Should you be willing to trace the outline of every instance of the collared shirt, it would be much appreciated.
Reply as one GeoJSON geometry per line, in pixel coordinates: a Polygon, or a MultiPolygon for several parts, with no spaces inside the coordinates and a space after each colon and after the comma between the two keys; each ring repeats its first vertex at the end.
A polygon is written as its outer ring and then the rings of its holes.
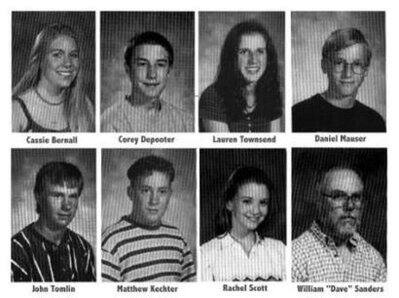
{"type": "Polygon", "coordinates": [[[93,252],[89,243],[81,236],[68,229],[65,232],[59,246],[48,240],[34,229],[33,224],[30,224],[11,238],[11,259],[12,281],[31,281],[40,282],[47,281],[51,282],[58,281],[95,281],[95,264],[93,252]]]}
{"type": "Polygon", "coordinates": [[[124,98],[120,98],[116,100],[115,104],[108,108],[103,114],[101,118],[101,131],[104,132],[194,132],[194,124],[193,117],[188,113],[170,104],[163,100],[158,100],[153,104],[140,106],[132,104],[132,100],[128,95],[124,98]]]}
{"type": "Polygon", "coordinates": [[[230,233],[226,233],[209,241],[201,246],[201,269],[203,281],[276,281],[285,280],[285,246],[281,241],[269,238],[260,239],[258,235],[255,242],[248,255],[239,243],[231,237],[230,233]]]}
{"type": "Polygon", "coordinates": [[[345,262],[341,256],[340,256],[333,240],[321,231],[320,227],[314,222],[313,222],[309,230],[305,231],[302,235],[293,241],[292,246],[292,280],[298,282],[386,282],[386,267],[383,259],[379,252],[362,238],[358,233],[355,233],[348,242],[348,248],[350,252],[350,256],[349,260],[345,262]]]}
{"type": "Polygon", "coordinates": [[[194,281],[196,276],[193,258],[191,251],[187,243],[183,238],[177,228],[169,225],[163,224],[157,227],[145,227],[135,222],[128,216],[124,216],[120,221],[106,229],[102,236],[102,277],[103,281],[115,281],[113,282],[130,281],[140,282],[149,281],[194,281]]]}

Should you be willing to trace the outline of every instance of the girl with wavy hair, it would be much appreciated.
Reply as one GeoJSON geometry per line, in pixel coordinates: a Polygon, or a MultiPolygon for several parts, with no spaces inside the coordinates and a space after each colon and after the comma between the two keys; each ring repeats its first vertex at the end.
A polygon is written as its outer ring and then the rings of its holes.
{"type": "Polygon", "coordinates": [[[81,67],[81,59],[77,36],[73,29],[68,26],[60,24],[54,24],[44,28],[37,36],[30,54],[28,66],[23,76],[13,89],[12,104],[13,113],[12,118],[12,132],[87,132],[94,131],[94,110],[93,105],[85,93],[81,67]]]}

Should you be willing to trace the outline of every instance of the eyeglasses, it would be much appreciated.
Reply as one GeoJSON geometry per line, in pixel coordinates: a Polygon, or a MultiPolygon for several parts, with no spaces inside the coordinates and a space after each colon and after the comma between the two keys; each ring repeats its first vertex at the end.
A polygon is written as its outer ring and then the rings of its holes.
{"type": "Polygon", "coordinates": [[[333,62],[332,60],[333,70],[333,71],[338,73],[342,72],[348,68],[349,68],[349,66],[353,73],[358,74],[363,74],[365,71],[367,67],[367,66],[359,61],[357,61],[350,63],[344,60],[334,60],[333,62]]]}
{"type": "Polygon", "coordinates": [[[329,194],[326,193],[322,193],[322,196],[327,197],[333,200],[336,204],[341,205],[348,204],[350,199],[354,204],[359,205],[362,203],[363,199],[363,194],[361,193],[355,193],[351,195],[346,194],[348,193],[342,192],[333,192],[329,194]]]}

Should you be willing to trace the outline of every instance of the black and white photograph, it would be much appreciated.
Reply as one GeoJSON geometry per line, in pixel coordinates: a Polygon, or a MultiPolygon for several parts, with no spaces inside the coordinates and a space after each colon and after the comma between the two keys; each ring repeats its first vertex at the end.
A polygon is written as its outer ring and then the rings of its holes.
{"type": "Polygon", "coordinates": [[[385,71],[386,67],[385,50],[385,12],[379,11],[369,12],[365,11],[359,12],[354,11],[346,12],[334,11],[336,12],[292,12],[291,17],[292,39],[292,92],[293,96],[292,123],[293,132],[386,132],[386,92],[385,71]]]}
{"type": "Polygon", "coordinates": [[[194,12],[128,12],[101,12],[101,132],[194,132],[194,12]]]}
{"type": "Polygon", "coordinates": [[[196,281],[196,203],[195,199],[196,187],[196,155],[194,149],[103,149],[102,156],[102,281],[109,282],[187,282],[196,281]]]}
{"type": "Polygon", "coordinates": [[[294,148],[292,154],[292,282],[386,282],[387,276],[387,150],[383,148],[322,148],[294,148]]]}
{"type": "Polygon", "coordinates": [[[201,132],[284,132],[284,90],[285,26],[284,12],[199,12],[199,76],[198,85],[200,98],[199,103],[199,128],[201,132]]]}
{"type": "Polygon", "coordinates": [[[49,132],[53,133],[62,132],[94,132],[95,128],[95,12],[13,11],[12,16],[12,132],[28,132],[38,133],[49,132]]]}
{"type": "Polygon", "coordinates": [[[96,158],[94,149],[12,149],[11,155],[12,169],[11,228],[12,235],[11,242],[11,281],[16,282],[94,282],[96,278],[96,265],[95,261],[96,245],[96,183],[95,162],[96,158]]]}
{"type": "Polygon", "coordinates": [[[200,239],[201,281],[285,281],[286,206],[286,153],[284,149],[200,149],[200,239]]]}

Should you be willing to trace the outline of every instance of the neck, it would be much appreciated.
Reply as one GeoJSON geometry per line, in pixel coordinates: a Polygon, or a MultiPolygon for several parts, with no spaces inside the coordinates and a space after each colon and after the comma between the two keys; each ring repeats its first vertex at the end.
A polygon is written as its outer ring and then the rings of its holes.
{"type": "Polygon", "coordinates": [[[255,234],[254,231],[243,228],[238,227],[233,225],[230,231],[230,234],[234,237],[240,239],[242,239],[248,237],[254,237],[253,239],[255,239],[255,234]]]}
{"type": "Polygon", "coordinates": [[[49,83],[46,79],[42,78],[36,87],[37,90],[43,98],[50,102],[59,103],[59,102],[64,100],[64,89],[56,87],[49,83]]]}
{"type": "Polygon", "coordinates": [[[354,105],[356,98],[356,94],[357,93],[346,96],[339,96],[335,91],[330,88],[325,91],[325,92],[321,94],[324,99],[334,106],[338,107],[339,108],[352,108],[354,105]]]}
{"type": "Polygon", "coordinates": [[[323,233],[332,239],[334,243],[337,248],[345,246],[347,246],[348,242],[351,237],[352,236],[343,237],[339,236],[335,231],[334,233],[334,228],[329,226],[324,225],[322,222],[318,221],[317,224],[318,222],[319,227],[323,233]]]}
{"type": "Polygon", "coordinates": [[[59,229],[53,228],[48,227],[42,218],[39,218],[39,219],[34,225],[35,230],[48,240],[58,245],[59,245],[66,230],[66,228],[61,228],[59,229]]]}
{"type": "Polygon", "coordinates": [[[133,89],[132,88],[132,93],[131,100],[132,104],[138,106],[146,106],[150,105],[155,101],[161,99],[158,97],[150,98],[146,96],[141,92],[137,90],[133,89]]]}

